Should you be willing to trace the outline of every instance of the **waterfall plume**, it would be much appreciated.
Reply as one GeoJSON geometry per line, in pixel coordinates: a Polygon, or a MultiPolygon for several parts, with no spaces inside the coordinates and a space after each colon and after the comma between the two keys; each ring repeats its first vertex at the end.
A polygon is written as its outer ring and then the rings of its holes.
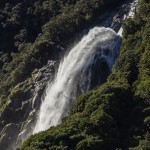
{"type": "Polygon", "coordinates": [[[105,74],[109,74],[116,58],[118,56],[121,44],[121,40],[120,36],[116,34],[113,30],[109,28],[99,27],[95,27],[91,29],[87,35],[83,37],[81,41],[72,48],[68,54],[64,57],[60,63],[58,70],[53,81],[48,84],[46,91],[45,97],[42,102],[37,121],[35,128],[33,132],[34,133],[45,130],[52,126],[55,126],[61,123],[62,118],[68,115],[70,109],[70,105],[74,102],[79,94],[83,93],[87,91],[91,88],[103,82],[105,74]],[[96,81],[94,81],[93,76],[97,76],[96,81]]]}

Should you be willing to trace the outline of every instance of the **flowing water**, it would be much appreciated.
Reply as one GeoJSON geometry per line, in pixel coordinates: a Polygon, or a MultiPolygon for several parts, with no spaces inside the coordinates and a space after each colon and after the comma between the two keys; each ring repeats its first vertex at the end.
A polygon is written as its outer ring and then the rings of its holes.
{"type": "MultiPolygon", "coordinates": [[[[71,104],[74,103],[79,95],[88,91],[89,90],[94,88],[106,81],[107,77],[110,73],[116,58],[119,54],[121,44],[122,28],[121,29],[122,22],[125,18],[133,16],[135,12],[135,8],[138,4],[138,0],[135,0],[132,4],[128,0],[116,9],[107,12],[103,15],[99,21],[98,26],[100,27],[93,27],[87,34],[88,29],[86,30],[86,34],[69,52],[62,60],[59,65],[58,71],[55,75],[54,80],[48,83],[44,98],[40,107],[36,124],[32,130],[32,124],[30,129],[26,128],[26,129],[22,128],[19,134],[17,143],[15,138],[14,140],[14,144],[9,146],[8,150],[13,149],[14,150],[21,145],[24,140],[32,134],[41,131],[45,130],[52,126],[55,126],[61,123],[62,118],[68,115],[70,108],[71,104]]],[[[31,110],[31,114],[32,112],[35,110],[31,110]]]]}
{"type": "MultiPolygon", "coordinates": [[[[35,128],[34,133],[37,132],[48,129],[51,126],[55,126],[60,123],[62,118],[67,115],[70,109],[71,103],[76,99],[78,95],[85,92],[90,89],[91,85],[92,78],[92,74],[97,70],[95,69],[101,69],[105,64],[106,68],[100,72],[102,75],[104,70],[111,70],[113,64],[119,52],[121,44],[121,38],[113,30],[109,28],[99,27],[95,27],[91,29],[87,35],[83,37],[81,41],[73,48],[70,51],[60,64],[58,71],[53,82],[49,83],[48,87],[46,91],[46,94],[41,106],[38,119],[35,128]],[[99,62],[99,68],[92,68],[96,62],[99,62]]],[[[100,77],[100,82],[102,80],[100,77]]]]}
{"type": "Polygon", "coordinates": [[[61,62],[59,66],[58,71],[55,76],[54,80],[48,84],[46,91],[45,97],[42,102],[38,116],[37,122],[33,132],[34,133],[45,130],[52,126],[55,126],[61,123],[62,118],[68,115],[70,108],[71,104],[75,101],[80,94],[87,92],[91,88],[95,87],[101,83],[105,82],[107,77],[110,72],[115,60],[119,53],[121,45],[122,28],[121,26],[117,35],[115,31],[111,30],[120,27],[120,22],[118,16],[122,15],[122,19],[129,17],[133,17],[136,8],[139,0],[136,0],[127,7],[123,4],[122,9],[126,8],[125,12],[121,11],[116,12],[113,18],[117,18],[112,22],[109,17],[101,24],[106,26],[109,25],[112,29],[103,27],[95,27],[91,29],[87,35],[83,37],[81,41],[73,47],[63,60],[61,62]],[[109,24],[109,21],[113,23],[109,24]]]}

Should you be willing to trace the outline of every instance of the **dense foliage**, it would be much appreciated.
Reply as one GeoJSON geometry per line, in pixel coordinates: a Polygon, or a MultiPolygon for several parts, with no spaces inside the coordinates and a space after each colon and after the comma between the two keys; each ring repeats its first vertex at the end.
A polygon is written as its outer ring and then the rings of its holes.
{"type": "MultiPolygon", "coordinates": [[[[114,2],[118,0],[109,1],[105,0],[85,0],[87,1],[79,0],[14,0],[6,0],[4,1],[0,0],[0,41],[0,82],[1,86],[0,91],[0,111],[6,107],[7,103],[10,99],[14,90],[15,86],[19,83],[24,82],[27,78],[29,79],[32,73],[35,69],[40,67],[47,63],[47,60],[52,59],[56,59],[59,57],[59,53],[66,47],[70,40],[74,38],[76,34],[80,32],[84,28],[89,26],[98,14],[106,8],[118,4],[114,2]]],[[[24,91],[21,92],[24,93],[24,91]]]]}
{"type": "Polygon", "coordinates": [[[150,4],[148,0],[142,0],[139,9],[134,18],[129,18],[124,24],[124,38],[121,53],[113,69],[112,73],[109,77],[107,82],[95,90],[92,91],[79,97],[76,104],[72,107],[70,116],[63,119],[63,123],[56,127],[52,127],[48,130],[32,136],[26,141],[24,143],[21,150],[52,150],[56,149],[77,150],[100,150],[98,149],[107,150],[119,149],[142,150],[150,150],[150,43],[149,39],[150,35],[150,4]]]}

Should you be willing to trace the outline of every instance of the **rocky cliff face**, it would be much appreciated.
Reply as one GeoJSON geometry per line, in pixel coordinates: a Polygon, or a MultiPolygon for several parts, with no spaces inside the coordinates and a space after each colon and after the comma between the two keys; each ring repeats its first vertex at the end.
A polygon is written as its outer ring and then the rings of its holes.
{"type": "Polygon", "coordinates": [[[71,114],[67,117],[63,119],[62,124],[56,127],[52,127],[47,130],[32,136],[24,142],[21,148],[23,150],[59,149],[74,150],[100,150],[98,149],[107,150],[119,149],[142,150],[150,150],[150,73],[150,38],[150,4],[148,0],[142,0],[139,9],[134,17],[131,17],[126,20],[123,26],[124,31],[123,34],[124,38],[120,55],[117,60],[111,73],[106,82],[98,88],[80,96],[71,110],[71,114]]]}
{"type": "MultiPolygon", "coordinates": [[[[34,15],[33,20],[35,20],[34,24],[36,31],[34,29],[34,37],[30,38],[30,33],[28,38],[25,37],[26,33],[20,27],[20,22],[18,23],[19,19],[17,16],[18,12],[21,16],[20,12],[22,7],[23,6],[9,3],[2,13],[6,18],[0,17],[6,24],[9,28],[8,27],[6,31],[11,34],[13,27],[14,29],[14,24],[19,24],[18,29],[14,30],[19,34],[15,37],[19,40],[16,42],[17,48],[13,46],[14,50],[13,52],[3,53],[0,54],[1,58],[1,74],[0,74],[2,86],[1,87],[0,95],[2,103],[1,105],[0,122],[0,148],[3,150],[10,150],[10,147],[16,148],[16,146],[21,144],[24,137],[28,137],[34,125],[36,118],[36,116],[40,106],[42,97],[43,94],[48,81],[52,79],[59,60],[59,55],[64,53],[64,48],[61,47],[67,47],[66,44],[70,43],[71,36],[73,40],[75,38],[72,36],[82,31],[85,27],[89,27],[93,21],[97,24],[102,23],[100,24],[107,27],[111,27],[117,31],[120,27],[125,13],[129,12],[128,2],[120,6],[116,9],[111,11],[105,11],[105,15],[96,15],[104,11],[103,7],[108,8],[108,3],[110,5],[110,1],[104,1],[101,6],[101,2],[94,0],[92,4],[92,10],[88,9],[88,12],[83,12],[83,16],[78,17],[77,12],[72,10],[77,10],[78,7],[86,4],[79,1],[70,2],[68,7],[66,8],[74,15],[71,17],[76,18],[76,22],[70,22],[66,24],[72,27],[68,29],[68,33],[61,29],[60,26],[62,26],[63,19],[66,12],[65,10],[59,17],[57,12],[53,12],[56,16],[56,20],[53,19],[48,22],[47,23],[48,19],[44,18],[43,22],[42,22],[40,27],[37,27],[38,20],[35,19],[38,11],[39,11],[42,17],[41,10],[37,9],[38,3],[35,3],[34,7],[31,3],[28,10],[29,14],[33,11],[38,10],[34,15]],[[15,11],[14,18],[16,15],[16,19],[13,23],[12,19],[8,20],[7,16],[10,9],[15,11]],[[99,21],[95,21],[95,16],[99,17],[99,21]],[[55,42],[51,41],[51,39],[57,39],[55,42]],[[33,42],[35,39],[35,42],[31,44],[28,42],[33,42]],[[120,10],[121,6],[124,10],[120,10]],[[93,6],[93,5],[94,1],[96,4],[93,6]],[[41,32],[41,26],[43,31],[41,32]],[[45,25],[42,27],[43,23],[45,25]],[[89,24],[87,26],[84,24],[89,24]]],[[[53,3],[53,7],[54,6],[60,8],[60,3],[55,6],[53,3]]],[[[119,1],[114,1],[114,7],[116,4],[119,1]]],[[[87,0],[87,6],[91,4],[87,0]]],[[[82,9],[78,12],[82,14],[82,9]]],[[[14,32],[11,38],[14,38],[14,32]]],[[[61,4],[62,8],[65,3],[61,4]]],[[[93,85],[95,85],[95,81],[93,81],[93,85]]],[[[12,44],[10,41],[10,47],[12,44]]],[[[43,5],[47,3],[45,2],[43,5]]],[[[49,7],[46,9],[50,9],[49,7]]],[[[51,14],[52,12],[48,12],[51,14]]],[[[106,74],[108,75],[108,71],[106,74]]]]}
{"type": "Polygon", "coordinates": [[[27,137],[29,133],[32,132],[32,124],[33,126],[36,119],[37,112],[39,109],[41,102],[41,98],[44,92],[45,87],[47,83],[53,76],[55,69],[55,61],[49,61],[47,65],[43,66],[40,70],[35,70],[32,76],[32,78],[21,83],[16,86],[16,90],[10,99],[10,101],[6,108],[1,114],[0,118],[1,124],[1,131],[0,136],[1,134],[0,141],[1,149],[6,150],[6,149],[10,149],[10,147],[15,147],[16,143],[20,144],[26,135],[27,137]],[[26,93],[20,93],[20,89],[24,86],[29,84],[28,89],[26,89],[26,93]]]}

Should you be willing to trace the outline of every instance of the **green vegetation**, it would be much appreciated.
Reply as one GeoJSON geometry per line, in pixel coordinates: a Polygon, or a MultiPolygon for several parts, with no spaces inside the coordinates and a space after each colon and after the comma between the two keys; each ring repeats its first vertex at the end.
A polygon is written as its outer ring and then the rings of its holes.
{"type": "Polygon", "coordinates": [[[119,149],[142,150],[150,150],[150,43],[149,39],[150,35],[150,5],[149,0],[142,0],[139,9],[134,18],[130,18],[124,22],[124,38],[121,53],[113,69],[112,73],[109,77],[107,82],[98,88],[86,94],[80,96],[74,106],[72,107],[70,116],[64,118],[62,124],[56,127],[52,127],[46,131],[33,135],[23,143],[21,150],[75,150],[110,150],[119,149]]]}
{"type": "Polygon", "coordinates": [[[9,0],[1,1],[0,8],[0,42],[0,82],[1,86],[0,91],[0,112],[5,108],[10,97],[11,91],[18,84],[25,81],[26,79],[31,77],[32,72],[36,69],[41,68],[50,59],[58,59],[63,47],[65,49],[68,44],[83,28],[87,27],[91,24],[98,14],[100,14],[104,9],[117,4],[117,0],[110,1],[104,0],[105,1],[97,0],[85,0],[87,1],[79,0],[39,0],[19,0],[13,1],[9,0]]]}

